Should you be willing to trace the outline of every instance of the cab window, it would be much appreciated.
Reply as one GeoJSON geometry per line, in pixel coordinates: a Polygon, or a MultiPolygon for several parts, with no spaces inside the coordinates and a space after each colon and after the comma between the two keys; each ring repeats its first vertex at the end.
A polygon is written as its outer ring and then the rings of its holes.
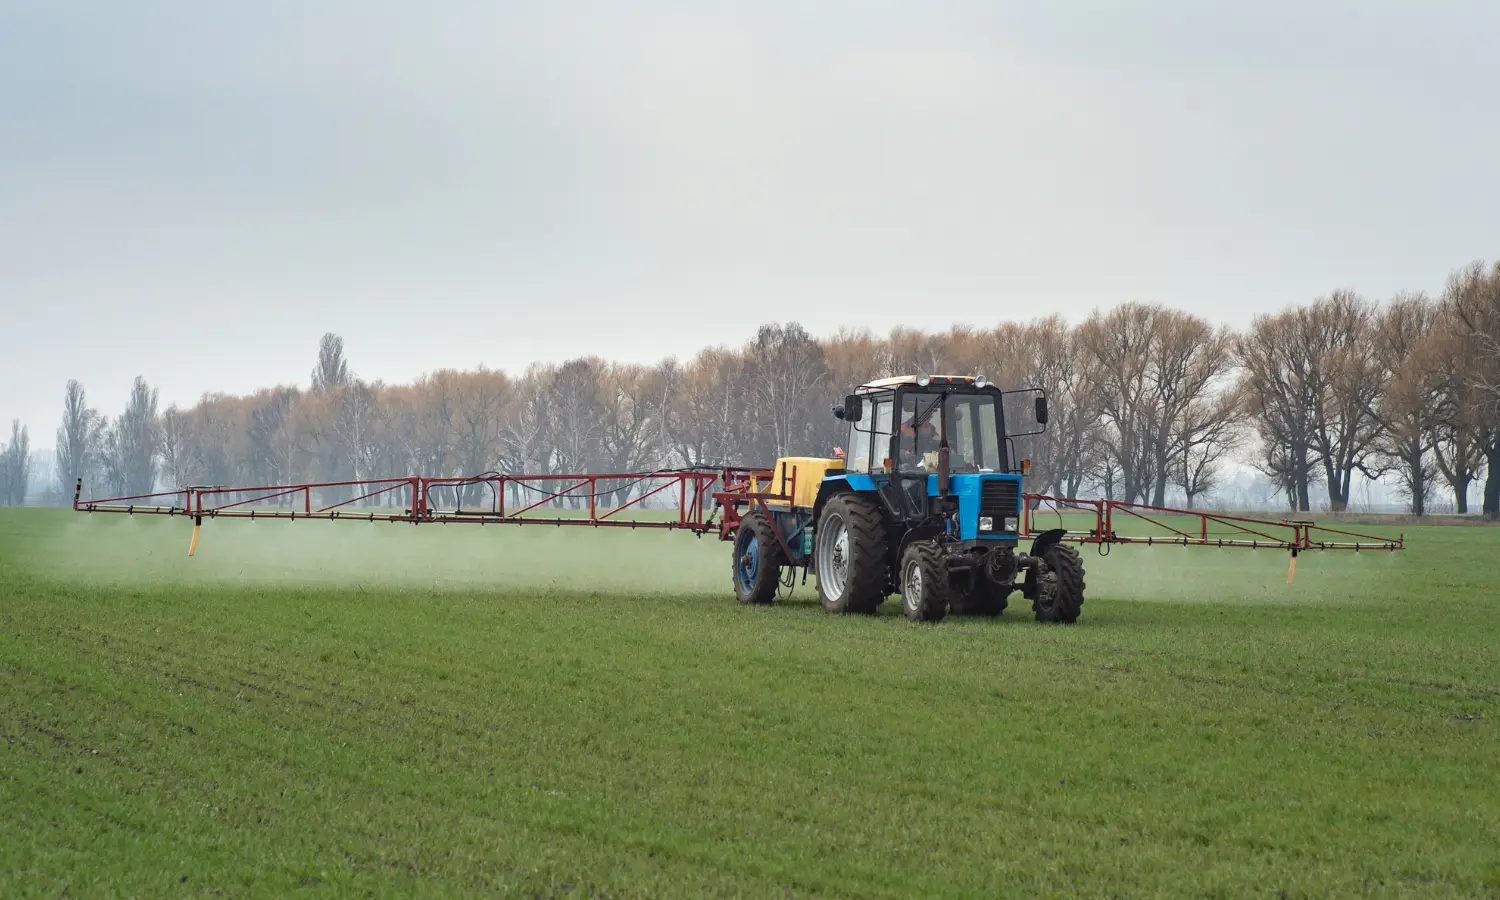
{"type": "Polygon", "coordinates": [[[872,438],[870,471],[883,473],[888,471],[887,458],[890,452],[893,404],[890,398],[876,402],[875,407],[873,434],[872,438]]]}
{"type": "Polygon", "coordinates": [[[871,443],[870,425],[868,421],[850,423],[850,431],[846,456],[846,472],[853,473],[868,473],[870,465],[871,443]]]}

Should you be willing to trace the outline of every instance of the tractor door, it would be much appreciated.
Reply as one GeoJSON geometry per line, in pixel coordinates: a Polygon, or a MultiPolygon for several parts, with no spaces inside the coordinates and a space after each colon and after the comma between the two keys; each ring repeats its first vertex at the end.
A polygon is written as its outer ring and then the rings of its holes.
{"type": "MultiPolygon", "coordinates": [[[[847,464],[849,472],[866,472],[872,475],[878,492],[889,510],[899,519],[905,519],[905,505],[898,490],[889,477],[895,468],[893,454],[894,395],[888,393],[875,399],[870,404],[869,432],[858,436],[851,434],[850,447],[857,447],[861,460],[856,462],[852,451],[847,464]]],[[[861,423],[856,423],[855,428],[859,428],[861,423]]]]}
{"type": "Polygon", "coordinates": [[[851,422],[846,448],[845,471],[849,474],[867,474],[875,471],[874,465],[878,465],[878,458],[888,452],[878,438],[872,440],[878,418],[878,410],[872,404],[860,421],[851,422]],[[872,451],[877,457],[872,463],[872,451]]]}
{"type": "Polygon", "coordinates": [[[894,464],[889,501],[900,517],[908,521],[927,517],[930,507],[928,493],[929,475],[936,472],[935,457],[939,444],[938,438],[943,399],[943,395],[912,392],[902,392],[897,395],[900,406],[892,449],[894,464]]]}

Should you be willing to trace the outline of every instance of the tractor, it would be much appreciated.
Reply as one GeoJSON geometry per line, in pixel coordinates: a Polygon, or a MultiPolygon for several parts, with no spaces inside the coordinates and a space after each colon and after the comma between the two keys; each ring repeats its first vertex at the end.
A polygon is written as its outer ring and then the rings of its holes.
{"type": "Polygon", "coordinates": [[[1007,608],[1009,595],[1019,589],[1040,622],[1076,623],[1084,600],[1084,570],[1077,550],[1061,541],[1063,528],[1040,533],[1021,551],[1023,476],[1029,474],[1029,460],[1015,464],[1013,438],[1042,432],[1047,421],[1047,397],[1037,390],[1002,391],[981,376],[930,376],[924,373],[876,380],[857,387],[832,414],[849,425],[843,458],[792,457],[778,460],[765,494],[741,519],[733,539],[733,580],[737,599],[744,604],[773,604],[784,577],[813,574],[822,607],[833,613],[872,613],[893,594],[901,595],[904,615],[917,622],[937,622],[948,614],[997,617],[1007,608]],[[1030,394],[1035,429],[1007,431],[1006,398],[1030,394]]]}

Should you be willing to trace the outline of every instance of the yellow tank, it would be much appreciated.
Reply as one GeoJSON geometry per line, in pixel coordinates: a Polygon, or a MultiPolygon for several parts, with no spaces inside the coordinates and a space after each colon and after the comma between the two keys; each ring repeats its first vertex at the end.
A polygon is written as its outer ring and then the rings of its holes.
{"type": "MultiPolygon", "coordinates": [[[[773,495],[792,494],[791,506],[809,509],[814,506],[820,485],[826,474],[840,474],[845,468],[845,460],[808,457],[790,457],[778,459],[768,492],[773,495]]],[[[785,507],[788,503],[784,500],[767,500],[768,505],[785,507]]]]}

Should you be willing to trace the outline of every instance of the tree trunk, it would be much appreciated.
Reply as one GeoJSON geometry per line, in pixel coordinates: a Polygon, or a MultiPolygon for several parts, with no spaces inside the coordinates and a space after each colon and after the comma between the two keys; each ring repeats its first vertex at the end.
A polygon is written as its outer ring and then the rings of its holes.
{"type": "Polygon", "coordinates": [[[1158,448],[1155,453],[1155,481],[1152,504],[1161,507],[1165,505],[1165,493],[1169,479],[1170,458],[1163,448],[1158,448]]]}
{"type": "Polygon", "coordinates": [[[1347,510],[1349,494],[1347,473],[1342,472],[1339,467],[1335,467],[1332,463],[1325,463],[1325,472],[1331,511],[1340,512],[1347,510]]]}
{"type": "Polygon", "coordinates": [[[1455,500],[1455,510],[1457,514],[1464,515],[1468,513],[1467,494],[1472,478],[1468,476],[1454,479],[1450,482],[1454,492],[1455,500]]]}
{"type": "Polygon", "coordinates": [[[1496,442],[1486,449],[1487,471],[1484,489],[1483,508],[1483,515],[1486,521],[1500,521],[1500,442],[1496,442]]]}
{"type": "Polygon", "coordinates": [[[1411,471],[1412,513],[1418,517],[1425,515],[1425,495],[1427,487],[1423,467],[1423,454],[1418,450],[1414,458],[1408,460],[1411,471]]]}

